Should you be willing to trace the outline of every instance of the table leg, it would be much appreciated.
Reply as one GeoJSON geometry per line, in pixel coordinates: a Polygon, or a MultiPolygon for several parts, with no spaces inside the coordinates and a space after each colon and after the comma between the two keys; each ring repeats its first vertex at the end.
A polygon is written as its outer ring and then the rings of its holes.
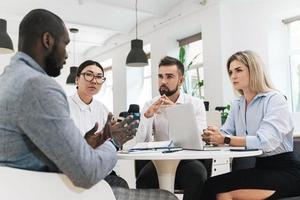
{"type": "Polygon", "coordinates": [[[164,189],[174,193],[174,187],[176,170],[180,160],[153,160],[154,165],[155,165],[158,176],[159,183],[160,189],[164,189]]]}

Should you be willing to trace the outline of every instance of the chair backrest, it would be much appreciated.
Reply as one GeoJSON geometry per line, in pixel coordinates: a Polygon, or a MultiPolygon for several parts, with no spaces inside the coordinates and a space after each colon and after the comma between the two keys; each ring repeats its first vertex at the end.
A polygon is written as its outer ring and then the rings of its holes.
{"type": "Polygon", "coordinates": [[[116,200],[112,190],[108,183],[103,180],[90,189],[84,189],[74,186],[71,182],[66,176],[62,174],[52,173],[38,172],[25,170],[6,167],[0,167],[0,195],[1,199],[20,200],[42,200],[64,199],[73,200],[94,200],[98,198],[108,200],[116,200]]]}

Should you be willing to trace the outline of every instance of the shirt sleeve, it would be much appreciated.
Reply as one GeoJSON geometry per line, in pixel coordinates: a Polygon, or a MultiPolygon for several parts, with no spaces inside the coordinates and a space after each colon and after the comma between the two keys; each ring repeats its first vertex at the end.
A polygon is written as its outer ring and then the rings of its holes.
{"type": "Polygon", "coordinates": [[[265,152],[270,152],[274,150],[279,147],[283,140],[285,135],[290,133],[293,129],[293,126],[289,117],[289,112],[287,103],[285,98],[280,94],[276,94],[269,98],[269,100],[265,103],[265,107],[263,112],[265,113],[257,132],[256,136],[246,136],[246,148],[256,148],[261,149],[265,152]]]}
{"type": "Polygon", "coordinates": [[[145,117],[144,114],[148,109],[151,105],[151,102],[147,102],[143,108],[142,111],[141,115],[140,120],[139,126],[136,135],[136,142],[147,142],[151,141],[151,135],[153,131],[153,121],[154,117],[148,118],[145,117]]]}
{"type": "Polygon", "coordinates": [[[89,188],[107,176],[116,163],[116,149],[107,141],[96,149],[91,148],[82,137],[79,130],[75,125],[70,115],[67,99],[65,94],[58,84],[52,79],[48,79],[43,76],[30,79],[24,86],[23,97],[19,106],[21,111],[18,117],[18,124],[23,133],[27,135],[32,142],[65,174],[70,178],[73,183],[77,186],[85,188],[89,188]]]}

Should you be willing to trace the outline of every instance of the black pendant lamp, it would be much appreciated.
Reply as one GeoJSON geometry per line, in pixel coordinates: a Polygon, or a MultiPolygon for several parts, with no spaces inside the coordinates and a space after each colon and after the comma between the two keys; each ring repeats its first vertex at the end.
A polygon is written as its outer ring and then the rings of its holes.
{"type": "Polygon", "coordinates": [[[73,85],[77,82],[75,82],[76,78],[77,72],[78,67],[75,66],[75,55],[76,57],[75,52],[75,34],[79,32],[79,29],[75,28],[71,28],[69,29],[72,34],[73,32],[73,62],[74,66],[71,66],[70,69],[70,73],[67,78],[66,83],[66,84],[73,85]]]}
{"type": "Polygon", "coordinates": [[[69,84],[75,84],[75,82],[77,71],[77,67],[75,66],[71,66],[70,69],[70,73],[67,78],[66,83],[69,84]]]}
{"type": "Polygon", "coordinates": [[[11,39],[7,32],[7,24],[6,20],[2,19],[0,19],[0,54],[7,54],[12,53],[14,52],[12,40],[11,39]]]}
{"type": "Polygon", "coordinates": [[[137,0],[136,1],[135,5],[136,19],[136,39],[132,40],[131,41],[131,49],[127,57],[126,61],[126,65],[132,67],[143,67],[147,65],[148,65],[148,60],[146,54],[143,49],[143,40],[138,39],[138,27],[137,8],[137,0]]]}

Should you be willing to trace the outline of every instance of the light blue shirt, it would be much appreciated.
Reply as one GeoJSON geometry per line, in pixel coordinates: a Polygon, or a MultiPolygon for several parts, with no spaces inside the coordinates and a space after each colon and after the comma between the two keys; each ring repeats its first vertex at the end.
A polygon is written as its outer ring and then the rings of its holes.
{"type": "Polygon", "coordinates": [[[259,149],[263,150],[263,156],[268,156],[293,151],[293,134],[294,128],[288,108],[287,101],[283,95],[276,91],[271,91],[269,92],[257,94],[246,108],[246,102],[244,96],[241,96],[239,100],[234,100],[232,103],[231,109],[225,124],[221,127],[221,131],[224,133],[236,136],[246,136],[246,148],[251,149],[259,149]]]}
{"type": "Polygon", "coordinates": [[[91,148],[86,142],[70,117],[70,113],[66,95],[58,83],[46,74],[42,67],[26,54],[19,52],[12,59],[10,64],[5,68],[4,72],[0,77],[0,165],[21,168],[30,170],[41,171],[62,172],[68,176],[74,184],[81,187],[88,188],[105,178],[115,165],[117,160],[114,146],[108,141],[96,149],[91,148]]]}

